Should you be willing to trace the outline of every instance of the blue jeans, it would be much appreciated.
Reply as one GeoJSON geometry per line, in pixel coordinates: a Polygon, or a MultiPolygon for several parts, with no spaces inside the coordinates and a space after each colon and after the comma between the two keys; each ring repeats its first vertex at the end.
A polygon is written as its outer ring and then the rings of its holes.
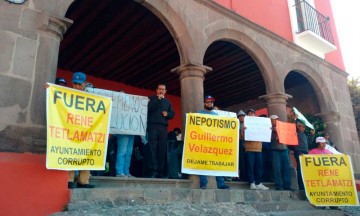
{"type": "Polygon", "coordinates": [[[248,169],[247,169],[249,181],[250,184],[255,182],[256,185],[262,183],[262,152],[246,152],[247,165],[248,169]]]}
{"type": "Polygon", "coordinates": [[[304,185],[302,177],[301,169],[300,164],[300,158],[299,158],[301,154],[308,154],[308,152],[300,151],[294,151],[294,155],[297,165],[297,178],[298,182],[299,190],[304,190],[304,185]]]}
{"type": "MultiPolygon", "coordinates": [[[[207,176],[202,175],[198,176],[200,177],[200,188],[205,187],[206,187],[208,182],[207,180],[207,176]]],[[[219,188],[220,187],[224,185],[224,177],[220,176],[216,176],[217,187],[219,188]]]]}
{"type": "Polygon", "coordinates": [[[129,175],[129,171],[134,142],[134,135],[126,135],[118,134],[117,137],[117,152],[116,163],[115,168],[116,166],[116,175],[125,174],[125,175],[129,175]]]}
{"type": "Polygon", "coordinates": [[[290,189],[291,187],[291,172],[292,168],[290,160],[289,151],[290,150],[272,150],[272,162],[274,175],[275,187],[278,189],[290,189]]]}

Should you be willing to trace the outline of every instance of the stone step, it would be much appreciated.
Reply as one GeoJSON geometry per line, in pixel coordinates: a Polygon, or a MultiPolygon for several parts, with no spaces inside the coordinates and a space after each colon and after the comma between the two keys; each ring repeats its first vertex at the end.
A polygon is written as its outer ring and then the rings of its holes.
{"type": "Polygon", "coordinates": [[[233,189],[229,190],[211,189],[206,189],[174,188],[152,188],[116,187],[98,187],[93,189],[72,189],[70,201],[71,205],[85,201],[96,203],[97,202],[110,202],[116,205],[123,203],[139,203],[143,204],[164,203],[178,202],[197,203],[219,203],[223,202],[238,203],[242,203],[259,201],[264,202],[274,201],[303,200],[304,195],[303,192],[282,191],[270,190],[265,191],[245,189],[241,190],[233,189]]]}
{"type": "Polygon", "coordinates": [[[290,216],[288,215],[295,216],[342,216],[347,215],[347,214],[340,210],[330,210],[318,209],[314,209],[312,210],[297,210],[273,212],[268,212],[264,214],[267,216],[290,216]]]}
{"type": "Polygon", "coordinates": [[[265,202],[261,201],[257,201],[252,204],[252,206],[256,209],[261,212],[265,212],[282,211],[305,210],[303,209],[311,210],[315,208],[313,205],[312,205],[307,201],[295,200],[297,201],[290,200],[286,200],[288,201],[269,201],[265,202]]]}
{"type": "Polygon", "coordinates": [[[187,179],[176,179],[144,178],[136,178],[120,177],[98,176],[92,176],[90,179],[91,184],[93,184],[97,187],[104,188],[102,187],[113,188],[113,187],[120,188],[191,188],[192,181],[187,179]]]}

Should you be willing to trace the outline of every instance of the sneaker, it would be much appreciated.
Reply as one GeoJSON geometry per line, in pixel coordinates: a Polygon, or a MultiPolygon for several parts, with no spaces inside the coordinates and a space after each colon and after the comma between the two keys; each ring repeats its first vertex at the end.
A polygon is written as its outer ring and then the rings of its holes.
{"type": "Polygon", "coordinates": [[[250,189],[253,190],[257,190],[258,189],[255,184],[256,183],[251,183],[250,185],[250,189]]]}
{"type": "Polygon", "coordinates": [[[127,175],[123,174],[117,174],[116,177],[127,177],[127,175]]]}
{"type": "Polygon", "coordinates": [[[259,190],[268,190],[269,188],[265,186],[261,183],[258,185],[256,185],[256,188],[259,190]]]}
{"type": "Polygon", "coordinates": [[[206,186],[204,185],[199,187],[201,188],[199,189],[206,189],[206,186]]]}
{"type": "Polygon", "coordinates": [[[280,191],[285,189],[277,187],[276,186],[275,190],[280,190],[280,191]]]}
{"type": "Polygon", "coordinates": [[[230,187],[229,186],[224,184],[225,185],[223,185],[217,188],[220,189],[229,189],[230,187]]]}
{"type": "Polygon", "coordinates": [[[130,175],[132,174],[127,175],[128,178],[135,178],[137,177],[130,175]]]}
{"type": "Polygon", "coordinates": [[[96,186],[89,184],[83,184],[77,183],[77,188],[93,188],[96,186]]]}

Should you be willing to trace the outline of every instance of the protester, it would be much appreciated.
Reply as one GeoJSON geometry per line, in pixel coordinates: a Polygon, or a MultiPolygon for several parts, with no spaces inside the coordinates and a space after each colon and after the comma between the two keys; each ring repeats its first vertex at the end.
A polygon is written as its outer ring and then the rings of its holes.
{"type": "Polygon", "coordinates": [[[173,130],[176,136],[177,141],[181,141],[182,139],[182,133],[180,128],[174,128],[173,130]]]}
{"type": "Polygon", "coordinates": [[[278,190],[292,190],[291,187],[291,172],[292,168],[290,160],[289,151],[287,145],[279,142],[278,134],[277,133],[276,122],[278,121],[279,117],[276,115],[272,115],[270,116],[272,127],[271,143],[272,155],[272,162],[273,170],[275,185],[275,189],[278,190]]]}
{"type": "MultiPolygon", "coordinates": [[[[309,154],[333,154],[330,150],[326,149],[327,142],[326,138],[322,137],[317,137],[315,142],[317,147],[309,151],[309,154]]],[[[327,209],[339,209],[339,207],[337,206],[325,206],[322,208],[327,209]]]]}
{"type": "Polygon", "coordinates": [[[65,79],[61,77],[58,77],[57,79],[56,77],[55,84],[63,86],[65,86],[66,88],[67,84],[67,83],[65,79]]]}
{"type": "Polygon", "coordinates": [[[131,159],[133,151],[134,141],[135,136],[134,135],[122,134],[118,134],[116,135],[117,139],[117,147],[116,168],[116,176],[119,177],[135,177],[131,175],[129,171],[131,159]]]}
{"type": "Polygon", "coordinates": [[[330,139],[330,136],[327,132],[326,134],[325,132],[324,137],[326,140],[326,144],[334,148],[338,151],[337,147],[335,145],[330,139]]]}
{"type": "MultiPolygon", "coordinates": [[[[75,72],[73,75],[72,80],[72,84],[73,88],[81,91],[85,91],[86,79],[86,75],[82,72],[75,72]]],[[[78,175],[77,178],[77,188],[94,188],[94,185],[89,184],[90,172],[91,171],[85,170],[80,170],[78,175]]],[[[74,188],[74,175],[75,175],[74,171],[69,171],[69,175],[68,186],[70,188],[74,188]]]]}
{"type": "Polygon", "coordinates": [[[327,144],[326,143],[326,139],[323,137],[317,137],[316,139],[316,143],[317,147],[311,150],[310,150],[309,154],[333,154],[332,152],[325,148],[327,144]]]}
{"type": "Polygon", "coordinates": [[[237,115],[237,116],[239,120],[239,172],[239,180],[247,181],[248,179],[247,168],[245,150],[244,129],[244,119],[246,115],[244,111],[240,110],[237,115]]]}
{"type": "Polygon", "coordinates": [[[300,120],[297,120],[296,125],[297,129],[298,145],[294,147],[294,157],[296,161],[297,165],[297,177],[299,190],[304,190],[304,184],[303,182],[302,175],[300,167],[300,156],[304,154],[308,154],[308,150],[314,139],[315,130],[310,130],[311,135],[309,138],[305,133],[305,123],[300,120]]]}
{"type": "MultiPolygon", "coordinates": [[[[213,111],[215,99],[211,96],[209,95],[204,98],[204,109],[199,111],[198,113],[212,115],[218,115],[217,113],[213,111]]],[[[229,189],[229,186],[224,183],[224,177],[222,176],[216,176],[216,180],[218,189],[229,189]]],[[[207,185],[207,177],[202,175],[200,175],[200,188],[202,189],[206,189],[207,185]]]]}
{"type": "MultiPolygon", "coordinates": [[[[247,168],[248,178],[250,186],[250,189],[255,190],[268,190],[269,188],[263,185],[262,182],[262,171],[263,167],[262,160],[262,143],[258,141],[246,141],[246,135],[245,138],[245,151],[247,162],[247,168]]],[[[246,112],[247,116],[255,116],[255,111],[256,110],[250,109],[246,112]]],[[[244,125],[244,130],[246,130],[246,125],[244,125]]]]}
{"type": "Polygon", "coordinates": [[[173,108],[169,100],[165,98],[166,90],[166,84],[158,84],[156,91],[156,95],[149,96],[148,109],[147,130],[149,149],[149,166],[151,173],[149,178],[166,178],[165,171],[165,167],[167,152],[167,133],[168,121],[174,117],[175,113],[173,108]]]}
{"type": "MultiPolygon", "coordinates": [[[[273,180],[273,176],[272,161],[272,157],[271,142],[262,142],[262,160],[263,168],[262,177],[263,181],[272,182],[273,180]]],[[[263,114],[258,117],[268,118],[267,117],[267,115],[263,114]]]]}

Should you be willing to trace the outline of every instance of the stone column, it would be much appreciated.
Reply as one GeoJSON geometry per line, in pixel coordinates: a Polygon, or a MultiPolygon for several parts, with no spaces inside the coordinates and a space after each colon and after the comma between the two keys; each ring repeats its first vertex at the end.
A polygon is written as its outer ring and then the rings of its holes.
{"type": "Polygon", "coordinates": [[[176,71],[180,76],[181,92],[182,124],[183,131],[185,128],[186,113],[191,113],[189,112],[195,113],[202,109],[204,105],[203,101],[204,95],[204,91],[203,82],[205,78],[204,75],[208,72],[212,70],[211,68],[205,66],[199,65],[194,65],[190,64],[188,65],[183,65],[173,69],[172,71],[176,71]]]}
{"type": "Polygon", "coordinates": [[[0,23],[0,45],[1,49],[0,58],[0,151],[7,152],[18,152],[45,153],[46,145],[46,130],[45,123],[46,117],[45,90],[43,86],[46,81],[54,82],[57,66],[59,47],[62,36],[73,21],[63,18],[50,16],[48,12],[34,9],[30,7],[16,5],[5,3],[0,3],[0,19],[5,21],[0,23]]]}
{"type": "Polygon", "coordinates": [[[269,116],[274,114],[279,116],[279,119],[284,122],[287,122],[287,118],[286,109],[287,99],[292,98],[292,96],[284,93],[270,93],[266,95],[264,95],[259,97],[259,99],[264,99],[267,103],[268,110],[268,114],[269,116]]]}
{"type": "MultiPolygon", "coordinates": [[[[203,82],[205,78],[204,75],[208,72],[212,70],[211,68],[201,65],[194,65],[190,64],[188,65],[182,65],[178,67],[173,69],[172,72],[176,71],[180,75],[181,93],[182,122],[182,131],[183,136],[185,133],[186,113],[196,113],[203,108],[204,104],[203,101],[204,95],[204,91],[203,82]]],[[[193,181],[192,188],[199,188],[199,180],[198,176],[190,175],[189,179],[193,181]]],[[[208,187],[213,187],[216,178],[208,178],[209,182],[208,187]]]]}
{"type": "Polygon", "coordinates": [[[326,126],[326,132],[329,133],[330,137],[330,140],[336,145],[340,152],[344,152],[343,142],[342,141],[341,132],[339,129],[340,113],[331,111],[332,112],[329,112],[319,113],[314,116],[319,116],[323,121],[326,126]]]}

